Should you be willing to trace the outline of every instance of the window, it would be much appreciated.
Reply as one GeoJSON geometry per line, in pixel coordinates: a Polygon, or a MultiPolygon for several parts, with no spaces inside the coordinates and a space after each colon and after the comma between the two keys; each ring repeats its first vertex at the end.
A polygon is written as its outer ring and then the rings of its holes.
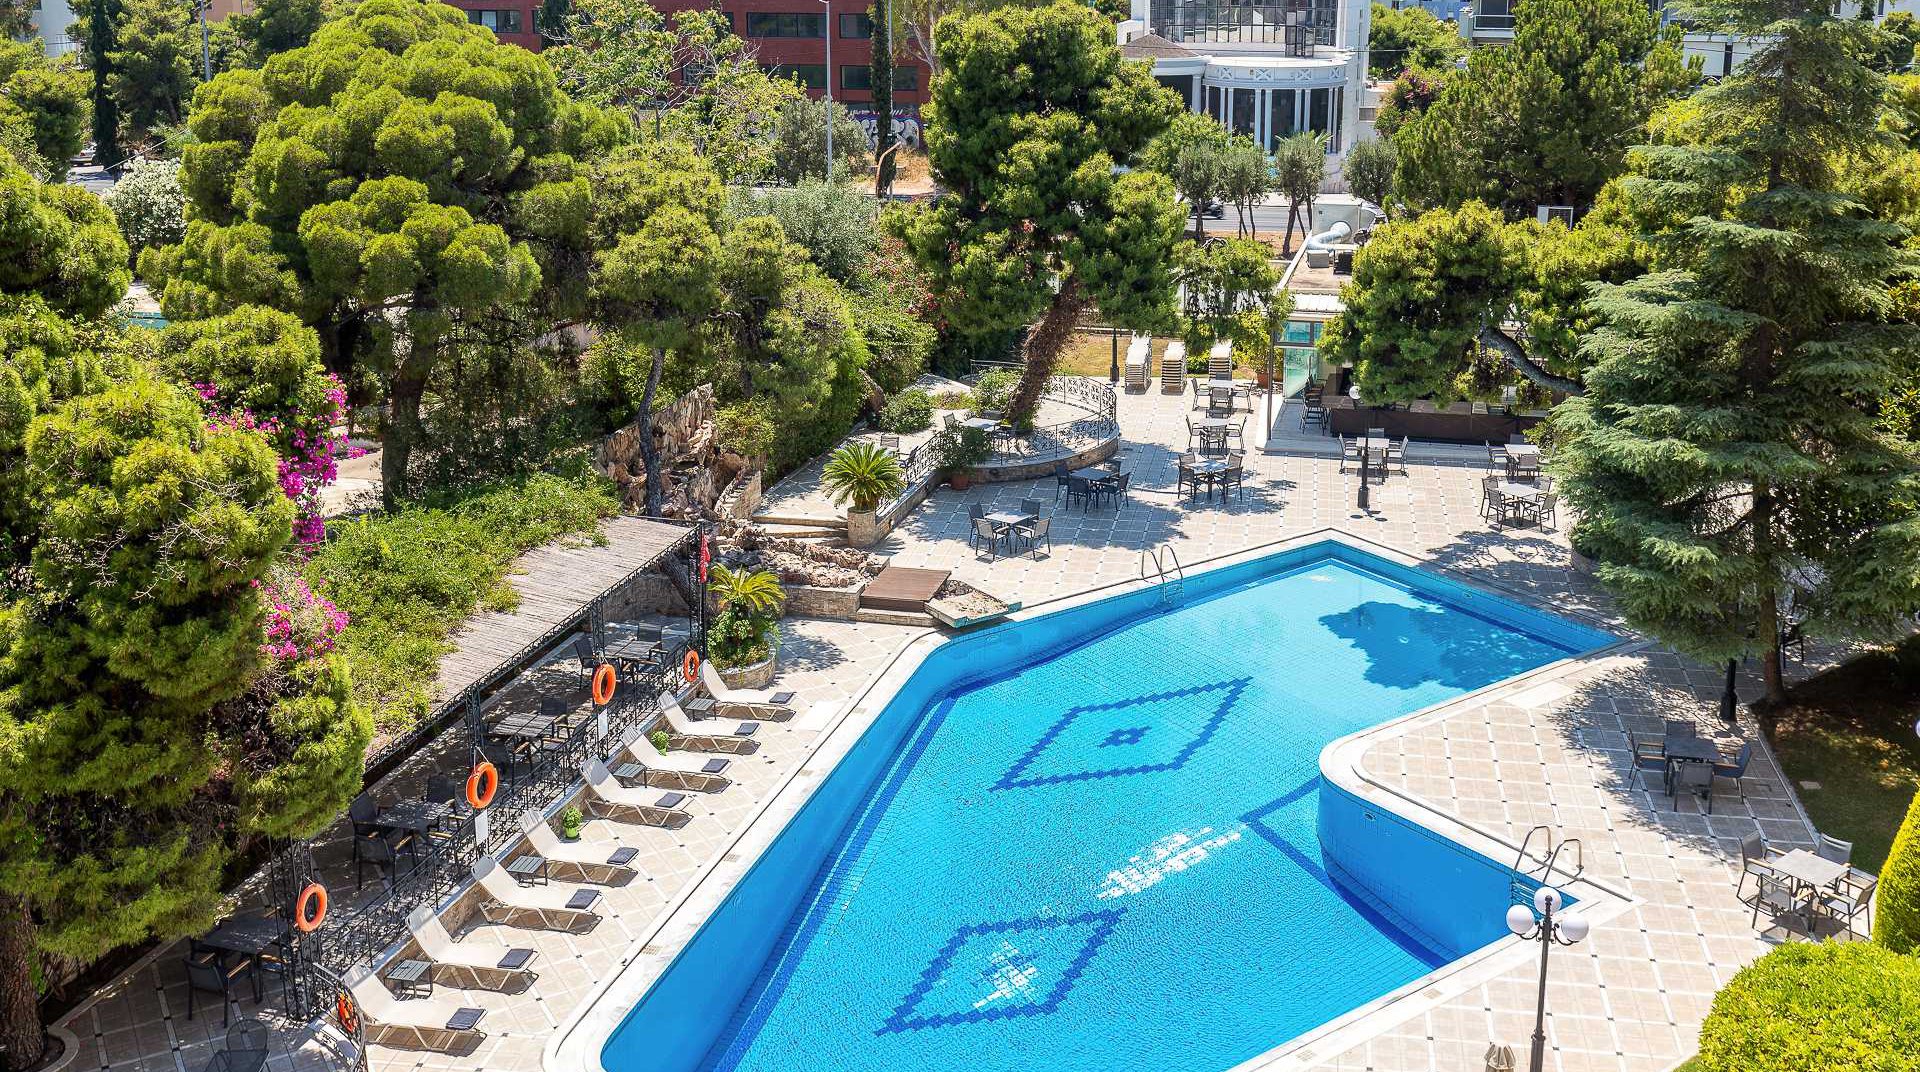
{"type": "Polygon", "coordinates": [[[1150,31],[1178,43],[1287,43],[1289,55],[1311,55],[1312,45],[1333,45],[1339,17],[1340,0],[1150,0],[1148,21],[1150,31]]]}
{"type": "Polygon", "coordinates": [[[474,9],[466,11],[471,23],[484,26],[498,33],[522,33],[522,12],[518,9],[474,9]]]}
{"type": "Polygon", "coordinates": [[[748,12],[746,36],[761,38],[822,38],[825,33],[825,15],[814,13],[784,13],[748,12]]]}
{"type": "MultiPolygon", "coordinates": [[[[839,82],[842,89],[849,90],[871,90],[872,86],[871,74],[873,69],[867,65],[845,65],[840,68],[839,82]]],[[[894,68],[894,90],[899,91],[916,91],[919,85],[918,68],[898,67],[894,68]]]]}
{"type": "Polygon", "coordinates": [[[1314,89],[1309,91],[1308,106],[1307,129],[1317,132],[1326,133],[1331,132],[1330,115],[1330,108],[1333,91],[1329,89],[1314,89]]]}
{"type": "Polygon", "coordinates": [[[1194,77],[1189,75],[1154,75],[1156,82],[1176,92],[1180,97],[1186,110],[1193,110],[1194,77]]]}
{"type": "Polygon", "coordinates": [[[827,80],[826,68],[824,64],[771,64],[762,66],[770,76],[777,79],[797,79],[803,87],[810,90],[825,89],[827,80]]]}
{"type": "Polygon", "coordinates": [[[838,32],[842,39],[870,39],[872,35],[872,19],[867,13],[843,13],[838,16],[839,23],[838,32]]]}
{"type": "Polygon", "coordinates": [[[1296,91],[1291,89],[1269,91],[1269,150],[1275,148],[1280,140],[1295,132],[1296,110],[1296,91]]]}
{"type": "Polygon", "coordinates": [[[1231,111],[1231,128],[1236,134],[1250,135],[1254,133],[1256,106],[1256,90],[1245,88],[1238,88],[1233,93],[1231,111]]]}

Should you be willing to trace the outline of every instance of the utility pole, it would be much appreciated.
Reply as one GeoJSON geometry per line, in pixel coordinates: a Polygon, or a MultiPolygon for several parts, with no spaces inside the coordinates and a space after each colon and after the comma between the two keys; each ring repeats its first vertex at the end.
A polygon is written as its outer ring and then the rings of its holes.
{"type": "Polygon", "coordinates": [[[200,0],[199,6],[199,18],[203,65],[203,82],[211,82],[211,74],[209,37],[207,13],[210,5],[210,0],[200,0]]]}

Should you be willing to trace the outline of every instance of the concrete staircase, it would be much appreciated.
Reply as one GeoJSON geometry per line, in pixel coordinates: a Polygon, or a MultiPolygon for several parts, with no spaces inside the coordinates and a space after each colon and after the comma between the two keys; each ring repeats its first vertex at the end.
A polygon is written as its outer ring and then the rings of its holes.
{"type": "Polygon", "coordinates": [[[809,542],[830,543],[845,543],[847,535],[847,523],[844,517],[822,517],[768,513],[753,515],[751,522],[772,536],[809,542]]]}

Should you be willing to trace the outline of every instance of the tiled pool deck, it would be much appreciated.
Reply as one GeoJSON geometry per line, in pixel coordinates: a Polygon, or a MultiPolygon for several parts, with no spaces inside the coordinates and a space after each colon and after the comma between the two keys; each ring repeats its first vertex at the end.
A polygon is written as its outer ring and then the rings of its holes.
{"type": "MultiPolygon", "coordinates": [[[[1632,896],[1635,904],[1576,947],[1556,953],[1549,993],[1550,1069],[1664,1071],[1689,1055],[1714,989],[1767,947],[1734,894],[1740,836],[1759,828],[1775,846],[1809,845],[1810,834],[1768,753],[1757,754],[1742,798],[1723,790],[1710,818],[1686,801],[1677,809],[1630,774],[1624,731],[1658,729],[1665,718],[1694,718],[1712,732],[1720,676],[1649,645],[1493,692],[1371,745],[1361,763],[1369,777],[1513,843],[1542,822],[1584,843],[1587,874],[1632,896]]],[[[882,546],[902,565],[937,566],[999,595],[1033,604],[1138,577],[1140,549],[1169,543],[1188,564],[1324,528],[1356,534],[1548,610],[1608,617],[1605,599],[1571,568],[1563,533],[1492,529],[1479,516],[1479,451],[1416,450],[1410,471],[1372,489],[1372,513],[1356,510],[1354,476],[1340,473],[1331,440],[1286,435],[1250,459],[1246,502],[1187,504],[1173,493],[1173,460],[1185,446],[1186,400],[1154,393],[1122,397],[1123,462],[1135,472],[1133,501],[1116,512],[1056,514],[1053,554],[988,561],[966,548],[966,505],[977,501],[1015,507],[1023,496],[1051,499],[1052,481],[939,491],[882,546]]],[[[678,831],[590,822],[586,837],[641,846],[648,880],[605,891],[605,922],[584,936],[493,927],[501,941],[539,949],[541,977],[525,994],[461,991],[461,1003],[487,1008],[480,1049],[458,1057],[375,1047],[373,1068],[535,1072],[553,1029],[645,942],[683,890],[722,857],[759,804],[795,770],[822,733],[832,707],[763,729],[762,747],[723,794],[695,796],[693,821],[678,831]]],[[[1532,1024],[1535,964],[1523,956],[1511,968],[1356,1045],[1285,1058],[1274,1067],[1415,1072],[1480,1070],[1489,1041],[1511,1045],[1523,1061],[1532,1024]]],[[[174,955],[138,966],[65,1021],[81,1045],[71,1068],[195,1072],[206,1064],[219,1019],[184,1020],[185,986],[174,955]]],[[[921,630],[894,626],[790,620],[779,684],[825,706],[856,696],[921,630]]],[[[273,1072],[326,1066],[324,1056],[311,1047],[271,1061],[273,1072]]]]}

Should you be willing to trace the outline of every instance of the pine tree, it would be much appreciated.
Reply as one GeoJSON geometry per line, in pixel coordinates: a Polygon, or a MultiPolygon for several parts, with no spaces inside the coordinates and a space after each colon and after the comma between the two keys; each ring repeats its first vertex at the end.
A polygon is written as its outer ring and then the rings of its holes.
{"type": "Polygon", "coordinates": [[[1920,481],[1912,445],[1875,428],[1876,400],[1897,381],[1919,337],[1914,326],[1888,323],[1890,277],[1913,269],[1902,228],[1874,218],[1838,188],[1835,157],[1873,141],[1886,85],[1861,59],[1870,27],[1835,16],[1822,0],[1732,0],[1702,15],[1764,44],[1735,75],[1696,94],[1695,141],[1638,148],[1624,188],[1647,217],[1685,221],[1651,237],[1656,270],[1623,284],[1599,287],[1590,306],[1600,324],[1586,339],[1588,394],[1560,406],[1552,424],[1565,443],[1558,462],[1586,544],[1599,551],[1599,578],[1618,596],[1630,622],[1690,655],[1710,661],[1760,655],[1770,702],[1784,698],[1779,649],[1781,609],[1790,598],[1804,609],[1808,634],[1857,637],[1896,628],[1920,601],[1920,481]]]}

